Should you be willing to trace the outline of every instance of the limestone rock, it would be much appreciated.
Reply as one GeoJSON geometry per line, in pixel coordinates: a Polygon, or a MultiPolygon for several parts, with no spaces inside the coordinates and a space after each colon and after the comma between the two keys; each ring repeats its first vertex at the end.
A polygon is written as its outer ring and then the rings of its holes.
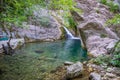
{"type": "Polygon", "coordinates": [[[78,62],[74,64],[67,67],[67,74],[66,74],[68,78],[73,78],[78,76],[82,74],[83,72],[83,64],[80,62],[78,62]]]}
{"type": "MultiPolygon", "coordinates": [[[[110,28],[107,28],[107,26],[105,26],[106,21],[114,16],[113,15],[111,12],[110,12],[108,7],[100,3],[96,0],[76,0],[77,2],[77,7],[83,10],[83,14],[81,14],[81,15],[84,20],[82,21],[79,20],[78,23],[79,21],[78,29],[79,29],[83,44],[85,45],[88,50],[89,53],[94,54],[92,55],[96,57],[102,54],[106,54],[110,52],[114,47],[115,44],[119,38],[117,34],[110,28]]],[[[77,18],[74,20],[78,20],[77,18]]],[[[78,17],[82,18],[79,16],[78,16],[78,17]]],[[[77,15],[74,17],[75,18],[77,15]]]]}
{"type": "Polygon", "coordinates": [[[120,30],[119,23],[118,25],[114,25],[110,26],[112,25],[108,26],[112,31],[116,33],[119,38],[120,38],[120,34],[119,36],[120,32],[120,30]]]}
{"type": "Polygon", "coordinates": [[[115,78],[116,76],[116,75],[111,73],[107,73],[104,75],[110,78],[115,78]]]}
{"type": "Polygon", "coordinates": [[[75,11],[71,11],[71,13],[73,17],[76,21],[78,23],[85,20],[84,19],[84,18],[75,11]]]}
{"type": "MultiPolygon", "coordinates": [[[[11,39],[10,44],[10,45],[12,48],[13,49],[21,47],[25,42],[26,41],[22,38],[23,39],[11,39]]],[[[3,53],[2,44],[4,44],[4,46],[9,46],[7,44],[9,40],[5,40],[7,41],[0,41],[0,53],[3,53]]]]}
{"type": "Polygon", "coordinates": [[[97,73],[94,72],[90,73],[89,80],[101,80],[101,76],[97,73]]]}
{"type": "Polygon", "coordinates": [[[33,18],[34,16],[35,18],[30,20],[28,23],[27,23],[23,25],[27,28],[17,28],[16,31],[16,35],[21,38],[21,37],[24,38],[25,38],[26,42],[39,41],[53,41],[61,38],[62,33],[61,28],[60,30],[61,25],[57,20],[54,15],[53,17],[52,14],[49,13],[49,10],[44,9],[40,8],[39,7],[38,5],[37,7],[35,7],[33,18]]]}
{"type": "Polygon", "coordinates": [[[65,60],[64,65],[71,65],[75,63],[67,61],[66,61],[65,60]]]}
{"type": "Polygon", "coordinates": [[[102,54],[104,54],[109,53],[112,48],[114,48],[114,46],[117,41],[117,40],[109,38],[101,38],[98,36],[92,36],[88,38],[86,42],[87,44],[88,51],[89,51],[91,55],[92,53],[94,57],[96,57],[102,54]]]}

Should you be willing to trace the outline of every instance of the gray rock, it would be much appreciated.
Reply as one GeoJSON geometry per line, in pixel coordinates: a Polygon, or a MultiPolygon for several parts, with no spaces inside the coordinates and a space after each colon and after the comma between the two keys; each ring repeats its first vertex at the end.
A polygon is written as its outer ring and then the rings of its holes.
{"type": "MultiPolygon", "coordinates": [[[[15,49],[21,47],[25,42],[25,40],[23,39],[11,39],[10,43],[10,47],[11,45],[12,49],[15,49]]],[[[0,41],[0,53],[3,53],[2,44],[4,44],[4,46],[7,46],[7,44],[9,40],[5,40],[7,41],[0,41]]]]}
{"type": "Polygon", "coordinates": [[[32,24],[28,24],[30,23],[23,25],[28,27],[24,28],[18,28],[16,31],[16,32],[19,38],[20,37],[25,38],[26,42],[37,41],[53,41],[61,38],[62,33],[61,28],[60,30],[61,25],[57,20],[57,19],[50,14],[48,10],[40,8],[39,7],[39,6],[34,7],[36,8],[34,12],[34,16],[35,18],[29,22],[33,23],[32,24]],[[44,16],[45,18],[45,22],[41,19],[43,19],[44,16]],[[48,19],[50,20],[47,20],[48,19]]]}
{"type": "Polygon", "coordinates": [[[114,67],[112,68],[107,68],[107,72],[115,74],[120,76],[120,68],[114,67]]]}
{"type": "Polygon", "coordinates": [[[120,34],[119,36],[120,32],[120,30],[119,23],[118,25],[114,25],[110,26],[112,25],[108,26],[112,31],[116,33],[119,38],[120,38],[120,34]]]}
{"type": "Polygon", "coordinates": [[[101,80],[101,76],[97,73],[94,72],[90,73],[89,80],[101,80]]]}
{"type": "Polygon", "coordinates": [[[110,73],[106,73],[105,76],[111,78],[115,78],[117,76],[114,74],[110,73]]]}
{"type": "Polygon", "coordinates": [[[68,78],[73,78],[77,77],[83,73],[83,64],[80,62],[78,62],[72,65],[68,66],[67,67],[67,75],[66,73],[67,77],[68,78]]]}
{"type": "Polygon", "coordinates": [[[117,41],[117,40],[109,38],[100,38],[100,36],[92,36],[88,38],[87,41],[86,40],[88,50],[90,53],[91,54],[95,57],[99,56],[99,55],[108,53],[109,51],[113,49],[115,44],[117,41]]]}
{"type": "MultiPolygon", "coordinates": [[[[94,56],[95,57],[96,57],[102,54],[106,54],[110,52],[114,47],[115,44],[119,38],[117,34],[111,29],[106,27],[105,24],[107,20],[113,17],[113,14],[110,12],[108,7],[102,4],[101,4],[95,0],[77,0],[78,5],[76,6],[79,8],[83,10],[83,14],[81,15],[84,20],[80,22],[80,20],[78,21],[79,23],[78,28],[80,32],[80,35],[82,39],[82,41],[85,46],[88,50],[88,52],[94,56]]],[[[76,17],[75,15],[74,19],[76,17]]],[[[82,18],[79,16],[78,16],[78,17],[82,18]]],[[[77,21],[77,18],[76,19],[77,21]]]]}
{"type": "Polygon", "coordinates": [[[73,17],[76,21],[77,23],[81,23],[79,22],[84,21],[84,18],[75,11],[71,11],[71,13],[73,17]]]}
{"type": "Polygon", "coordinates": [[[66,61],[65,60],[64,65],[71,65],[75,63],[68,61],[66,61]]]}
{"type": "Polygon", "coordinates": [[[109,29],[111,28],[106,27],[105,29],[108,34],[110,38],[119,40],[119,38],[116,33],[115,33],[111,30],[109,29]]]}

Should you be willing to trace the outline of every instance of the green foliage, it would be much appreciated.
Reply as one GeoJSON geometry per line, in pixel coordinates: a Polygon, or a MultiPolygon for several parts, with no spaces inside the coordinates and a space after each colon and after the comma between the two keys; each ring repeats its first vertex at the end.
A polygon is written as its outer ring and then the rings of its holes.
{"type": "Polygon", "coordinates": [[[108,20],[107,23],[108,25],[112,25],[110,24],[115,25],[120,24],[120,14],[116,14],[114,17],[114,18],[108,20]]]}
{"type": "MultiPolygon", "coordinates": [[[[0,16],[1,20],[0,22],[3,23],[1,22],[5,22],[4,26],[5,24],[8,27],[9,26],[13,27],[12,26],[8,24],[13,24],[17,26],[21,26],[24,21],[28,21],[27,20],[29,16],[33,16],[33,12],[35,8],[32,6],[39,5],[42,7],[47,8],[53,10],[65,10],[69,12],[69,10],[81,11],[79,10],[78,9],[73,6],[75,6],[75,2],[72,0],[25,0],[27,1],[19,0],[7,0],[3,1],[3,3],[0,3],[4,5],[0,6],[0,10],[1,12],[0,16]]],[[[49,19],[45,17],[41,17],[39,20],[42,26],[43,25],[49,25],[48,21],[49,19]]],[[[69,21],[72,21],[72,19],[69,19],[69,21]]],[[[69,16],[68,14],[67,16],[69,16]]]]}
{"type": "Polygon", "coordinates": [[[120,67],[120,42],[117,42],[115,46],[115,50],[114,50],[113,54],[109,55],[111,56],[106,55],[102,56],[104,55],[99,56],[91,61],[95,62],[93,63],[100,64],[105,64],[114,66],[119,67],[120,67]]]}
{"type": "Polygon", "coordinates": [[[120,67],[120,53],[118,54],[117,54],[113,56],[112,60],[110,60],[110,63],[114,66],[120,67]]]}
{"type": "Polygon", "coordinates": [[[114,12],[118,12],[119,8],[119,6],[111,1],[106,4],[110,7],[110,11],[114,12]]]}
{"type": "Polygon", "coordinates": [[[47,6],[51,9],[56,10],[72,10],[74,8],[75,4],[74,0],[50,0],[50,4],[47,6]]]}
{"type": "Polygon", "coordinates": [[[76,24],[73,18],[72,17],[68,17],[68,21],[70,26],[74,28],[76,27],[76,24]]]}
{"type": "Polygon", "coordinates": [[[45,16],[41,16],[43,17],[40,17],[39,21],[42,26],[48,27],[50,19],[48,18],[50,17],[45,16]]]}
{"type": "Polygon", "coordinates": [[[99,2],[106,5],[107,4],[107,0],[102,0],[99,2]]]}
{"type": "Polygon", "coordinates": [[[102,55],[98,57],[94,59],[93,58],[93,62],[97,64],[108,64],[110,59],[110,56],[104,55],[102,55]]]}
{"type": "Polygon", "coordinates": [[[112,58],[110,61],[110,63],[114,66],[120,67],[120,41],[118,41],[115,46],[115,50],[114,50],[112,58]]]}
{"type": "MultiPolygon", "coordinates": [[[[32,6],[38,4],[42,6],[45,6],[45,0],[34,0],[36,1],[32,0],[25,0],[27,1],[19,0],[4,0],[6,1],[2,1],[4,2],[0,4],[4,4],[1,6],[1,15],[0,13],[1,20],[1,24],[3,22],[7,23],[11,23],[15,25],[20,26],[24,20],[25,21],[26,21],[28,16],[31,16],[33,12],[32,11],[31,9],[28,9],[32,6]]],[[[6,24],[6,26],[11,26],[7,24],[6,24]]]]}
{"type": "Polygon", "coordinates": [[[118,4],[114,3],[113,1],[101,0],[100,1],[101,3],[106,5],[109,6],[111,12],[118,12],[119,8],[118,4]]]}

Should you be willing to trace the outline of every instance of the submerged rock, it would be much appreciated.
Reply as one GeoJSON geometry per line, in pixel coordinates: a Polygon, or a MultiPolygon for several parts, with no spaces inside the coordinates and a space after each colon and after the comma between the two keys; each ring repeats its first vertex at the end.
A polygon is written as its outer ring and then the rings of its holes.
{"type": "Polygon", "coordinates": [[[35,53],[41,54],[39,53],[44,53],[44,51],[38,50],[36,50],[35,53]]]}
{"type": "Polygon", "coordinates": [[[67,78],[74,78],[79,76],[82,75],[83,71],[83,64],[80,62],[78,62],[72,65],[68,66],[67,67],[67,74],[66,72],[67,78]]]}
{"type": "Polygon", "coordinates": [[[101,80],[101,77],[98,73],[92,72],[89,77],[89,80],[101,80]]]}

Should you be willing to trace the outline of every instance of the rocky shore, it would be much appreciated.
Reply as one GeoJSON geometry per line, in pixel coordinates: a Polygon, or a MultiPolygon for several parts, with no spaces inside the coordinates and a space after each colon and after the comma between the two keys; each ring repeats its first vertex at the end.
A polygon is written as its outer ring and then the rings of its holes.
{"type": "Polygon", "coordinates": [[[68,62],[66,63],[65,61],[64,65],[57,68],[56,69],[56,70],[51,71],[49,75],[47,76],[46,80],[120,80],[120,68],[109,66],[110,67],[103,65],[97,65],[90,62],[86,62],[86,61],[82,63],[80,62],[72,63],[74,62],[68,62]]]}

